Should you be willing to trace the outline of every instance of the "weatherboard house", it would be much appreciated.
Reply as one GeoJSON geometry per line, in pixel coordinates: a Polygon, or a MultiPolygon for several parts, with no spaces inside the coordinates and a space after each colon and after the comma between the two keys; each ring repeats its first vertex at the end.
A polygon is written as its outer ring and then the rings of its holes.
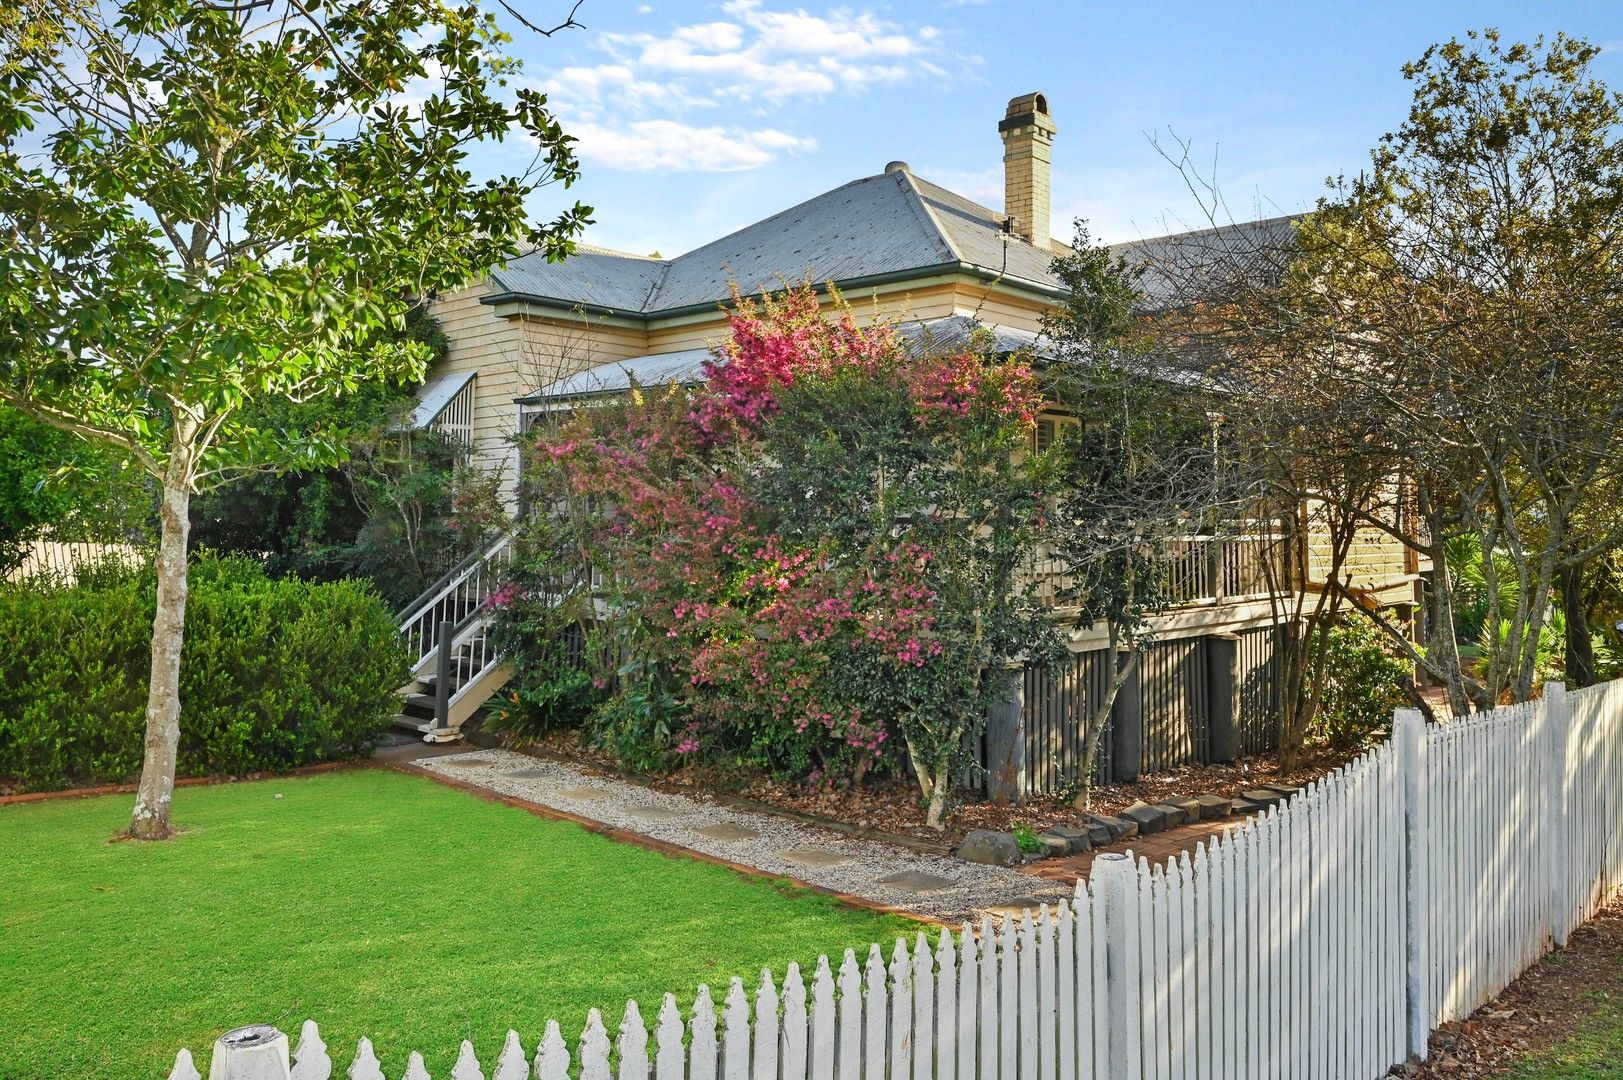
{"type": "MultiPolygon", "coordinates": [[[[902,330],[951,342],[980,325],[1008,350],[1042,351],[1042,316],[1067,293],[1049,267],[1068,247],[1050,237],[1050,161],[1056,129],[1045,94],[1031,93],[1012,99],[996,128],[1004,146],[1005,210],[993,210],[918,176],[901,160],[672,259],[646,257],[584,246],[559,264],[538,253],[519,257],[475,286],[437,300],[434,310],[449,341],[449,353],[420,390],[416,421],[467,440],[480,467],[499,473],[512,498],[518,469],[517,436],[537,414],[642,386],[697,381],[712,349],[727,335],[726,310],[734,287],[748,297],[806,281],[832,284],[850,300],[858,322],[886,319],[902,330]]],[[[1156,618],[1156,640],[1118,701],[1105,752],[1107,773],[1116,777],[1259,751],[1270,743],[1274,630],[1269,601],[1252,568],[1264,537],[1216,542],[1193,538],[1179,603],[1156,618]]],[[[985,752],[994,785],[1011,794],[1052,790],[1080,767],[1079,715],[1111,671],[1102,629],[1073,632],[1073,662],[1058,677],[1028,672],[1018,709],[989,727],[985,752]]],[[[430,737],[452,737],[504,677],[463,597],[470,585],[447,582],[438,599],[427,595],[406,620],[421,685],[409,705],[430,737]],[[462,620],[443,661],[435,644],[438,624],[449,614],[462,620]]],[[[1376,552],[1369,570],[1405,599],[1413,584],[1400,559],[1376,552]]],[[[466,563],[462,573],[491,581],[506,549],[500,541],[483,559],[466,563]]],[[[1170,241],[1164,238],[1122,246],[1129,259],[1170,241]]]]}

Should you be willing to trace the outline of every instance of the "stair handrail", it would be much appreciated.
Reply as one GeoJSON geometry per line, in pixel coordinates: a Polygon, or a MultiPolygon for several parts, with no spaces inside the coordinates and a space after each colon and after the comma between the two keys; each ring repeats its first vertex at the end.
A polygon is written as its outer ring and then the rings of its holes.
{"type": "MultiPolygon", "coordinates": [[[[510,549],[512,538],[510,534],[503,534],[486,548],[461,564],[455,574],[446,576],[439,588],[413,604],[400,623],[400,632],[410,650],[413,674],[417,674],[436,654],[439,644],[436,637],[438,625],[446,615],[440,608],[471,579],[481,575],[510,549]]],[[[485,599],[497,586],[494,574],[489,580],[479,582],[474,611],[456,612],[456,622],[459,628],[470,617],[477,614],[485,599]]]]}
{"type": "Polygon", "coordinates": [[[487,547],[478,548],[471,552],[416,597],[395,613],[395,621],[402,627],[423,608],[439,598],[455,579],[463,577],[472,566],[487,559],[501,543],[510,539],[510,535],[504,533],[487,547]]]}

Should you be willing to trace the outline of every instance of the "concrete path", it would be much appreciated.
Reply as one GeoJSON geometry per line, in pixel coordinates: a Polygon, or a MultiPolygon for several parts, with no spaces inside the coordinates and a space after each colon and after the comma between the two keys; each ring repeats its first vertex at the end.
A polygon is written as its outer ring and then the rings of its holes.
{"type": "Polygon", "coordinates": [[[976,865],[873,840],[856,839],[773,815],[747,812],[686,795],[659,792],[619,779],[504,750],[478,750],[456,753],[442,753],[398,763],[702,853],[712,857],[936,919],[954,923],[977,918],[981,912],[1023,908],[1070,895],[1072,885],[1015,870],[976,865]]]}

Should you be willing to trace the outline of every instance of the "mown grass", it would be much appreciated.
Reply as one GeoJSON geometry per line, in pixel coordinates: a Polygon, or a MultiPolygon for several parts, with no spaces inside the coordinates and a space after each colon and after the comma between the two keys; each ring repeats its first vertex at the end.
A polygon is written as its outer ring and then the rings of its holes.
{"type": "Polygon", "coordinates": [[[1512,1080],[1623,1080],[1623,1002],[1612,993],[1589,993],[1580,996],[1581,1004],[1594,1009],[1581,1022],[1576,1031],[1551,1046],[1537,1050],[1507,1075],[1512,1080]]]}
{"type": "Polygon", "coordinates": [[[401,1070],[410,1049],[423,1052],[434,1075],[448,1074],[460,1039],[471,1038],[488,1069],[507,1027],[517,1028],[530,1049],[550,1017],[573,1039],[595,1006],[613,1032],[626,999],[636,997],[650,1018],[666,990],[686,1004],[701,981],[721,989],[737,974],[752,988],[759,971],[912,930],[908,922],[692,859],[667,856],[479,799],[422,778],[367,770],[322,776],[181,789],[175,818],[186,834],[165,844],[108,843],[128,818],[129,796],[0,807],[0,1078],[165,1076],[178,1047],[190,1047],[205,1074],[212,1039],[236,1025],[269,1021],[294,1034],[303,1018],[317,1019],[341,1073],[360,1035],[371,1036],[390,1076],[401,1070]]]}

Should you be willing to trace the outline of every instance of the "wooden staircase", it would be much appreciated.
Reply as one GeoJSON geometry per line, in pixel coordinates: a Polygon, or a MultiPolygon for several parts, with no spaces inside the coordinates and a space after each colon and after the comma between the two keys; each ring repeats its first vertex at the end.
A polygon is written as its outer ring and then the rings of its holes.
{"type": "Polygon", "coordinates": [[[492,613],[489,597],[502,585],[512,554],[511,537],[503,536],[453,569],[399,613],[400,631],[412,660],[411,681],[399,689],[403,704],[395,725],[420,734],[426,742],[447,742],[462,738],[462,727],[510,677],[510,669],[502,660],[488,634],[492,613]]]}

